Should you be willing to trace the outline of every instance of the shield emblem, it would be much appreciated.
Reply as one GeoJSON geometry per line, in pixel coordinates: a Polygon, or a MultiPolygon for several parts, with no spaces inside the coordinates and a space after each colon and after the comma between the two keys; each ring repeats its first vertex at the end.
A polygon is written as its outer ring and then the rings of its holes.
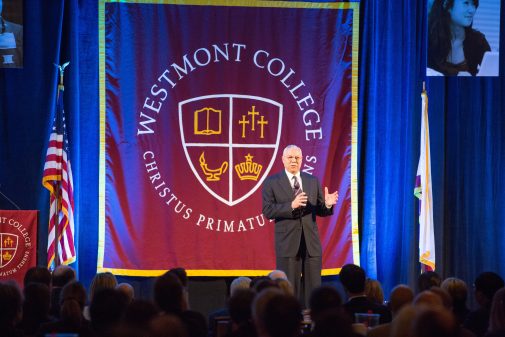
{"type": "Polygon", "coordinates": [[[266,98],[256,96],[229,94],[220,94],[195,97],[179,103],[179,125],[182,143],[185,155],[190,167],[200,184],[214,197],[225,204],[231,206],[235,205],[245,200],[259,188],[273,166],[276,156],[281,134],[283,107],[280,103],[266,98]]]}
{"type": "Polygon", "coordinates": [[[14,234],[8,233],[0,233],[0,269],[6,266],[13,260],[17,250],[18,246],[18,236],[14,234]]]}

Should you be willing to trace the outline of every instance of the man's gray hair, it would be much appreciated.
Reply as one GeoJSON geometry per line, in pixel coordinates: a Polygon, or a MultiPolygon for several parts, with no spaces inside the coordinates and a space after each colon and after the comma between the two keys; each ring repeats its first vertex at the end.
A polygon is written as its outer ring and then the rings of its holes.
{"type": "Polygon", "coordinates": [[[296,149],[300,151],[301,152],[302,152],[301,148],[296,145],[292,144],[289,144],[291,145],[287,145],[284,149],[283,152],[283,156],[285,156],[287,151],[291,149],[296,149]]]}
{"type": "Polygon", "coordinates": [[[233,280],[230,286],[230,296],[233,296],[234,292],[239,289],[249,289],[250,287],[251,279],[248,277],[238,277],[233,280]]]}

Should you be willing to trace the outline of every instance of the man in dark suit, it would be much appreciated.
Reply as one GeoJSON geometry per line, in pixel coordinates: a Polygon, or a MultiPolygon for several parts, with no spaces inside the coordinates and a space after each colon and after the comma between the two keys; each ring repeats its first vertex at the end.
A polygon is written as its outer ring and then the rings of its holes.
{"type": "Polygon", "coordinates": [[[292,284],[296,295],[301,299],[305,298],[305,305],[308,306],[308,299],[312,290],[321,284],[322,252],[316,221],[316,216],[327,216],[333,214],[333,207],[338,199],[338,192],[329,193],[326,187],[323,195],[321,186],[317,178],[300,171],[302,163],[302,151],[298,146],[289,145],[283,150],[282,161],[286,169],[266,179],[263,186],[262,196],[263,202],[263,214],[270,219],[275,219],[275,245],[277,269],[284,271],[292,284]]]}
{"type": "Polygon", "coordinates": [[[339,274],[341,282],[348,296],[348,301],[344,304],[344,308],[349,315],[351,320],[355,321],[355,314],[359,313],[378,314],[380,315],[379,319],[379,323],[382,324],[391,322],[392,318],[390,310],[384,305],[373,302],[366,297],[364,290],[365,290],[366,276],[365,271],[359,266],[352,264],[348,264],[343,266],[339,274]]]}

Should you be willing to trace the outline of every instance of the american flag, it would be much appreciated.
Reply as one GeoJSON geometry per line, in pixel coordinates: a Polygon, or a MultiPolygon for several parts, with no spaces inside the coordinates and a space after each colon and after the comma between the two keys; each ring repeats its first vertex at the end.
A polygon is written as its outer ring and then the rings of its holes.
{"type": "Polygon", "coordinates": [[[63,85],[58,85],[57,107],[52,129],[50,134],[44,169],[42,182],[43,186],[50,191],[50,206],[48,236],[47,256],[48,268],[51,268],[60,264],[69,264],[75,261],[76,257],[74,242],[74,215],[73,180],[70,160],[69,155],[69,144],[67,135],[64,110],[63,105],[63,85]],[[57,234],[59,240],[55,240],[57,234]]]}

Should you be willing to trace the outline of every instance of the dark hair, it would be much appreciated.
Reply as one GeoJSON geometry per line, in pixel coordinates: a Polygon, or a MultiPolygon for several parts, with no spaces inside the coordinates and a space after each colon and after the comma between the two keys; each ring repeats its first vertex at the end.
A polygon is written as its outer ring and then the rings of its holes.
{"type": "Polygon", "coordinates": [[[44,319],[48,318],[49,314],[50,304],[50,289],[46,284],[40,283],[34,282],[36,283],[28,283],[23,290],[24,295],[23,312],[23,320],[36,319],[44,319]]]}
{"type": "Polygon", "coordinates": [[[22,306],[22,298],[21,293],[19,289],[16,284],[12,282],[4,283],[0,282],[0,327],[12,327],[15,325],[17,317],[21,314],[22,306]]]}
{"type": "Polygon", "coordinates": [[[94,295],[90,307],[90,314],[92,326],[95,330],[102,332],[116,325],[118,325],[124,314],[128,304],[128,299],[125,293],[118,290],[109,288],[104,288],[99,290],[94,295]]]}
{"type": "Polygon", "coordinates": [[[176,267],[178,268],[173,268],[168,271],[170,273],[174,274],[180,281],[184,288],[185,286],[185,289],[188,285],[188,278],[187,273],[185,269],[181,267],[176,267]]]}
{"type": "MultiPolygon", "coordinates": [[[[450,24],[451,24],[451,16],[449,11],[454,5],[454,0],[434,0],[434,1],[428,16],[428,66],[436,69],[442,67],[445,62],[451,50],[451,40],[452,36],[450,24]]],[[[476,8],[479,6],[479,0],[472,0],[476,8]]]]}
{"type": "Polygon", "coordinates": [[[177,315],[183,312],[183,287],[179,279],[172,273],[168,272],[163,275],[159,277],[155,280],[154,287],[154,302],[160,309],[166,313],[176,314],[177,315]]]}
{"type": "Polygon", "coordinates": [[[418,287],[419,293],[423,291],[428,290],[433,287],[440,287],[441,282],[441,278],[436,272],[432,271],[428,271],[423,273],[418,276],[418,287]]]}
{"type": "Polygon", "coordinates": [[[353,293],[360,293],[364,291],[365,285],[366,277],[364,269],[356,265],[352,264],[348,264],[343,266],[339,274],[341,283],[348,292],[353,293]]]}
{"type": "Polygon", "coordinates": [[[51,274],[49,270],[45,267],[34,266],[34,267],[29,268],[24,276],[24,280],[23,283],[25,287],[29,284],[32,283],[41,283],[46,285],[49,287],[51,283],[51,274]]]}
{"type": "Polygon", "coordinates": [[[60,296],[60,314],[61,320],[68,322],[74,326],[81,326],[83,319],[82,312],[85,305],[86,299],[86,290],[81,282],[73,281],[63,287],[60,296]]]}
{"type": "Polygon", "coordinates": [[[504,281],[501,276],[493,272],[483,272],[477,276],[474,283],[476,291],[480,291],[484,295],[491,301],[494,295],[500,288],[504,287],[504,281]]]}
{"type": "Polygon", "coordinates": [[[254,291],[250,289],[237,289],[229,299],[228,302],[228,307],[230,315],[231,320],[238,325],[239,324],[244,323],[251,320],[252,312],[252,303],[254,299],[255,295],[254,291]]]}
{"type": "Polygon", "coordinates": [[[52,286],[55,287],[62,287],[74,280],[75,280],[76,276],[75,271],[74,269],[66,265],[61,265],[57,267],[53,270],[52,277],[52,286]]]}
{"type": "Polygon", "coordinates": [[[309,304],[311,312],[311,316],[314,321],[318,320],[321,313],[329,309],[335,309],[340,308],[342,304],[342,300],[338,292],[335,288],[328,286],[322,286],[313,290],[312,295],[311,293],[309,304]]]}
{"type": "Polygon", "coordinates": [[[285,337],[298,336],[300,333],[300,325],[302,320],[301,307],[297,299],[292,296],[283,294],[278,294],[271,298],[266,304],[264,313],[264,317],[260,317],[264,323],[264,327],[270,337],[285,337]]]}

